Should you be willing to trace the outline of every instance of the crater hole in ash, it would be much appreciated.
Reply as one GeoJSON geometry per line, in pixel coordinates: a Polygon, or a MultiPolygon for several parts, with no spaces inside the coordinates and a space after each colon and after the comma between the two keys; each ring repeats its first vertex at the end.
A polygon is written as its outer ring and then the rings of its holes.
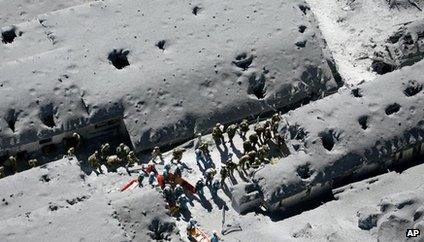
{"type": "Polygon", "coordinates": [[[371,65],[373,71],[380,75],[381,75],[394,71],[396,68],[396,66],[387,62],[386,62],[382,60],[373,60],[372,64],[371,65]]]}
{"type": "Polygon", "coordinates": [[[56,126],[55,117],[55,116],[57,112],[57,108],[52,105],[54,104],[47,104],[49,105],[42,106],[40,109],[39,117],[43,124],[47,126],[48,127],[52,128],[56,126]]]}
{"type": "Polygon", "coordinates": [[[18,35],[22,35],[22,33],[17,31],[16,27],[12,26],[13,27],[8,27],[3,29],[1,32],[2,41],[4,44],[8,44],[13,42],[18,35]]]}
{"type": "Polygon", "coordinates": [[[307,41],[305,40],[301,40],[303,41],[299,41],[294,44],[299,48],[304,48],[306,45],[307,41]]]}
{"type": "Polygon", "coordinates": [[[388,105],[385,110],[385,112],[387,115],[391,115],[398,112],[399,111],[401,106],[398,104],[397,103],[393,103],[393,104],[388,105]]]}
{"type": "Polygon", "coordinates": [[[9,109],[7,113],[5,118],[4,118],[7,123],[9,128],[14,132],[16,131],[16,127],[15,126],[18,119],[18,115],[19,113],[14,110],[16,109],[9,109]]]}
{"type": "Polygon", "coordinates": [[[164,50],[165,50],[165,48],[166,40],[161,40],[157,42],[156,45],[159,49],[164,50]]]}
{"type": "Polygon", "coordinates": [[[412,80],[407,83],[405,88],[403,92],[404,92],[405,95],[409,97],[413,96],[417,94],[423,90],[423,85],[415,81],[412,80]]]}
{"type": "Polygon", "coordinates": [[[113,51],[109,53],[108,58],[108,59],[112,64],[115,68],[119,69],[123,69],[125,67],[130,65],[127,56],[129,54],[129,50],[119,49],[120,50],[114,49],[113,51]]]}
{"type": "Polygon", "coordinates": [[[192,14],[197,15],[198,15],[199,11],[200,13],[201,8],[199,6],[195,6],[194,8],[193,6],[192,13],[192,14]]]}
{"type": "Polygon", "coordinates": [[[312,174],[311,170],[310,169],[310,164],[303,164],[305,165],[298,166],[296,170],[297,173],[301,179],[308,179],[312,174]]]}
{"type": "Polygon", "coordinates": [[[235,61],[233,61],[233,65],[234,64],[238,67],[243,69],[244,70],[248,69],[249,67],[252,63],[253,59],[253,55],[247,55],[246,53],[242,53],[238,55],[237,55],[235,59],[235,61]]]}
{"type": "Polygon", "coordinates": [[[360,98],[358,97],[362,97],[362,90],[359,88],[354,88],[356,89],[352,89],[351,94],[355,97],[360,98]]]}
{"type": "Polygon", "coordinates": [[[301,33],[304,33],[307,28],[305,25],[301,25],[298,27],[298,31],[301,33]]]}
{"type": "Polygon", "coordinates": [[[364,115],[358,118],[358,122],[363,130],[366,130],[368,127],[368,121],[369,117],[366,115],[364,115]]]}
{"type": "Polygon", "coordinates": [[[256,98],[261,99],[265,98],[266,94],[266,88],[267,90],[266,83],[266,78],[264,74],[263,73],[258,76],[257,77],[256,73],[253,73],[249,78],[248,94],[252,94],[256,96],[256,98]]]}
{"type": "Polygon", "coordinates": [[[323,147],[327,150],[330,151],[334,148],[336,141],[340,141],[340,137],[341,133],[339,132],[337,132],[333,129],[329,129],[331,130],[326,130],[322,132],[319,133],[319,136],[322,142],[323,147]]]}
{"type": "Polygon", "coordinates": [[[302,4],[301,5],[300,3],[299,8],[305,16],[307,14],[307,10],[308,12],[310,10],[309,6],[302,4]]]}

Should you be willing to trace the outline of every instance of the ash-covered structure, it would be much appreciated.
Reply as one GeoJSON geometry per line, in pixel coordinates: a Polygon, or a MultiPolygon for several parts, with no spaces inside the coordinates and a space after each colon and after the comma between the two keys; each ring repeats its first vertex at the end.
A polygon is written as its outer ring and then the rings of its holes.
{"type": "Polygon", "coordinates": [[[170,145],[192,138],[194,133],[207,130],[216,122],[227,123],[246,117],[273,111],[335,92],[342,83],[311,11],[304,1],[296,0],[277,2],[233,1],[218,5],[213,1],[207,1],[197,5],[176,1],[142,1],[130,0],[123,4],[117,1],[96,1],[40,15],[30,21],[2,26],[3,41],[0,45],[0,98],[0,156],[37,150],[46,146],[55,146],[75,132],[87,139],[110,135],[127,136],[136,151],[146,150],[156,145],[170,145]]]}
{"type": "Polygon", "coordinates": [[[287,211],[292,207],[296,206],[307,200],[331,191],[336,186],[355,179],[367,176],[373,172],[384,171],[398,165],[403,166],[414,157],[424,154],[424,126],[423,109],[424,105],[423,78],[424,62],[422,61],[414,65],[382,76],[372,82],[364,83],[353,89],[343,88],[338,93],[299,108],[284,115],[285,121],[281,122],[279,131],[285,138],[291,153],[288,157],[282,158],[277,165],[268,165],[254,175],[253,182],[248,185],[244,184],[235,188],[233,203],[241,213],[262,205],[270,211],[287,211]],[[239,190],[249,191],[241,194],[239,190]]]}

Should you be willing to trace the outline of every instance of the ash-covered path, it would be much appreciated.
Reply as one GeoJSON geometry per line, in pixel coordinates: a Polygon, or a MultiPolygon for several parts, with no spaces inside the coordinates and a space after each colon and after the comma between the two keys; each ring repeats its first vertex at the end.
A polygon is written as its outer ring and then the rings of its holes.
{"type": "MultiPolygon", "coordinates": [[[[175,222],[182,239],[188,241],[185,234],[186,222],[183,218],[177,219],[168,216],[164,200],[160,195],[160,189],[150,189],[145,178],[144,187],[125,192],[118,192],[119,187],[130,179],[125,170],[120,168],[117,172],[97,175],[93,173],[86,175],[79,167],[79,161],[63,159],[43,166],[31,169],[0,180],[1,208],[0,219],[0,237],[7,241],[28,241],[34,238],[45,241],[80,241],[124,241],[128,240],[139,241],[152,241],[152,227],[149,221],[157,221],[170,226],[168,239],[178,241],[177,229],[172,232],[172,223],[175,222]],[[144,224],[138,221],[146,221],[144,224]]],[[[377,211],[381,198],[388,197],[392,204],[400,203],[390,198],[398,193],[408,191],[413,194],[424,185],[424,164],[409,169],[400,174],[393,172],[340,188],[335,191],[336,200],[330,201],[312,209],[282,220],[272,220],[265,215],[252,213],[240,215],[232,208],[230,199],[221,189],[218,193],[219,199],[213,200],[208,189],[205,190],[206,201],[201,202],[194,195],[193,204],[189,208],[192,216],[198,221],[200,227],[210,235],[214,229],[221,234],[223,207],[227,209],[225,213],[225,224],[239,227],[243,230],[224,235],[220,235],[223,241],[290,241],[374,241],[379,234],[384,234],[384,228],[373,226],[368,231],[358,227],[358,213],[364,215],[377,211]]],[[[188,149],[182,160],[192,171],[184,171],[182,175],[194,184],[202,175],[195,158],[194,149],[189,147],[196,141],[192,141],[183,145],[188,149]]],[[[223,156],[215,147],[211,147],[211,156],[218,170],[223,156]]],[[[421,195],[417,193],[412,205],[403,209],[404,214],[421,204],[421,195]]],[[[382,223],[394,212],[386,211],[381,217],[382,223]]],[[[241,151],[241,139],[237,138],[234,143],[236,148],[241,151]]],[[[229,153],[233,153],[236,162],[236,152],[227,144],[229,153]]],[[[164,153],[165,161],[171,158],[171,153],[164,153]]],[[[208,134],[201,139],[213,141],[208,134]]],[[[242,182],[241,178],[236,175],[237,182],[242,182]]],[[[159,173],[162,165],[157,165],[159,173]]],[[[133,178],[138,174],[132,173],[133,178]]]]}

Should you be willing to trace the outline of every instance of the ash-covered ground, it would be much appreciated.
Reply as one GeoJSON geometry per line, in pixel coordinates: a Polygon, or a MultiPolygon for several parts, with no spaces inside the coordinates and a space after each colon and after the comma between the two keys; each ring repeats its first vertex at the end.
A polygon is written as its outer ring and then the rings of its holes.
{"type": "Polygon", "coordinates": [[[0,0],[0,168],[4,177],[0,179],[0,241],[269,241],[424,241],[424,197],[423,192],[424,114],[424,2],[416,0],[380,0],[198,1],[72,0],[12,1],[0,0]],[[183,189],[184,196],[178,195],[172,180],[171,197],[159,183],[163,174],[181,172],[181,178],[193,186],[201,179],[207,179],[212,167],[217,172],[202,192],[183,189]],[[203,240],[189,235],[187,228],[191,220],[203,234],[203,240]],[[135,156],[115,148],[122,142],[135,152],[135,156]],[[152,158],[152,149],[159,145],[163,158],[152,158]],[[407,229],[418,229],[422,233],[416,237],[407,237],[407,229]],[[233,142],[229,139],[231,124],[238,124],[233,142]],[[111,144],[109,152],[102,153],[101,144],[111,144]],[[140,184],[136,182],[121,191],[129,181],[143,178],[140,184]],[[180,163],[175,151],[179,149],[185,149],[180,163]],[[145,172],[154,161],[157,173],[145,172]],[[260,134],[256,146],[253,134],[260,134]],[[219,142],[222,131],[224,142],[219,142]],[[81,138],[71,137],[76,132],[81,138]]]}

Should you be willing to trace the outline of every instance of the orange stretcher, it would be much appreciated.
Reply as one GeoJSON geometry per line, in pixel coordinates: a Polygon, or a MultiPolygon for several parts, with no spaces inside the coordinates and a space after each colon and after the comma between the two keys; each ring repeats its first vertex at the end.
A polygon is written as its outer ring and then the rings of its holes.
{"type": "Polygon", "coordinates": [[[197,227],[194,228],[190,230],[187,230],[188,235],[189,237],[192,241],[201,242],[211,242],[211,240],[207,234],[197,227]]]}
{"type": "Polygon", "coordinates": [[[136,179],[132,179],[126,183],[120,188],[120,192],[121,192],[132,189],[138,185],[138,180],[136,179]]]}
{"type": "Polygon", "coordinates": [[[175,174],[169,173],[169,177],[171,184],[173,181],[173,183],[181,185],[181,187],[187,191],[191,192],[192,193],[196,193],[196,188],[190,183],[184,179],[180,177],[173,175],[175,174]]]}
{"type": "MultiPolygon", "coordinates": [[[[190,183],[184,179],[180,177],[176,176],[172,173],[169,173],[169,181],[172,185],[176,185],[177,184],[181,185],[183,189],[192,193],[196,193],[196,188],[190,183]]],[[[165,177],[164,179],[163,175],[157,175],[156,178],[158,183],[162,189],[165,187],[165,177]]]]}

